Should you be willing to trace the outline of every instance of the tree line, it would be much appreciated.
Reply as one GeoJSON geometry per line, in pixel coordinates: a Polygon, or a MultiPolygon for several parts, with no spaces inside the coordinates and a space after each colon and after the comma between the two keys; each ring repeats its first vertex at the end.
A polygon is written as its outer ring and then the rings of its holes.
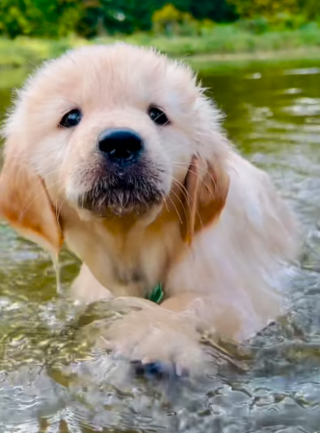
{"type": "Polygon", "coordinates": [[[90,38],[102,35],[129,34],[140,31],[170,30],[170,26],[173,22],[186,21],[200,21],[222,23],[229,23],[241,19],[251,19],[258,16],[269,18],[283,14],[304,14],[309,20],[319,15],[320,0],[168,0],[152,0],[0,0],[0,34],[10,38],[14,38],[21,35],[36,37],[57,38],[75,34],[83,37],[90,38]]]}

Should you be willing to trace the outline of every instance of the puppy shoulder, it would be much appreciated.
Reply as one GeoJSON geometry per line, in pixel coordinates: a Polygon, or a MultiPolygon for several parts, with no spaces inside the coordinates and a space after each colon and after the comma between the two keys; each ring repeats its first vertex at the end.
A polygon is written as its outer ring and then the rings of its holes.
{"type": "Polygon", "coordinates": [[[230,187],[225,212],[225,218],[233,220],[228,222],[247,232],[248,240],[253,236],[262,240],[261,248],[267,247],[281,257],[290,259],[295,257],[300,244],[299,239],[300,232],[299,225],[295,216],[288,204],[281,196],[281,194],[276,188],[269,175],[264,171],[257,167],[237,153],[233,152],[228,159],[228,170],[230,178],[230,187]]]}

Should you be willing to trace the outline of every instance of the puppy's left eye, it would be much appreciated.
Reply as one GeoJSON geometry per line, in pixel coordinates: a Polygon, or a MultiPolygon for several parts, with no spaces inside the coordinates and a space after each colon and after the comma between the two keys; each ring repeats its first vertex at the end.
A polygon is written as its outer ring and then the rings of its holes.
{"type": "Polygon", "coordinates": [[[158,125],[160,125],[162,126],[170,123],[169,120],[166,115],[163,111],[156,107],[150,107],[148,111],[149,116],[152,121],[158,125]]]}
{"type": "Polygon", "coordinates": [[[80,110],[78,109],[74,109],[70,111],[63,116],[59,124],[59,126],[66,128],[70,128],[75,126],[79,124],[81,120],[82,116],[82,114],[80,110]]]}

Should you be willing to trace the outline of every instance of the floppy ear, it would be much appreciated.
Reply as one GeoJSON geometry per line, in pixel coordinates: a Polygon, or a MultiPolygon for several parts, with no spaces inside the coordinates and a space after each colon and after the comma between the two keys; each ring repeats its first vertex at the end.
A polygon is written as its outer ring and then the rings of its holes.
{"type": "Polygon", "coordinates": [[[186,195],[185,199],[186,203],[184,207],[184,224],[182,224],[182,234],[183,238],[187,243],[191,244],[194,234],[213,222],[220,214],[225,205],[229,187],[229,177],[222,167],[218,159],[215,165],[207,161],[203,161],[198,157],[194,155],[190,164],[185,181],[185,185],[186,195]],[[204,170],[204,176],[202,173],[204,170]]]}
{"type": "Polygon", "coordinates": [[[24,161],[22,156],[12,155],[12,151],[6,155],[3,169],[0,175],[0,217],[4,218],[19,232],[25,237],[32,241],[37,243],[51,252],[57,255],[61,247],[63,240],[58,221],[43,182],[40,177],[29,168],[28,163],[24,161]]]}

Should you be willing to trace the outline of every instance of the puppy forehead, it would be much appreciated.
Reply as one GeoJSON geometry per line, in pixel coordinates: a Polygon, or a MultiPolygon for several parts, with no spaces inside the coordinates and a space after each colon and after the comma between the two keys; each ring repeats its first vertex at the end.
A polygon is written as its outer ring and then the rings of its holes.
{"type": "Polygon", "coordinates": [[[185,66],[172,61],[150,49],[144,49],[123,44],[111,46],[94,46],[76,49],[49,63],[37,73],[27,86],[26,91],[32,99],[43,101],[47,98],[51,100],[58,99],[68,101],[73,105],[91,104],[95,105],[104,104],[126,104],[131,103],[146,104],[153,103],[166,106],[184,106],[195,101],[198,92],[192,72],[185,66]]]}

